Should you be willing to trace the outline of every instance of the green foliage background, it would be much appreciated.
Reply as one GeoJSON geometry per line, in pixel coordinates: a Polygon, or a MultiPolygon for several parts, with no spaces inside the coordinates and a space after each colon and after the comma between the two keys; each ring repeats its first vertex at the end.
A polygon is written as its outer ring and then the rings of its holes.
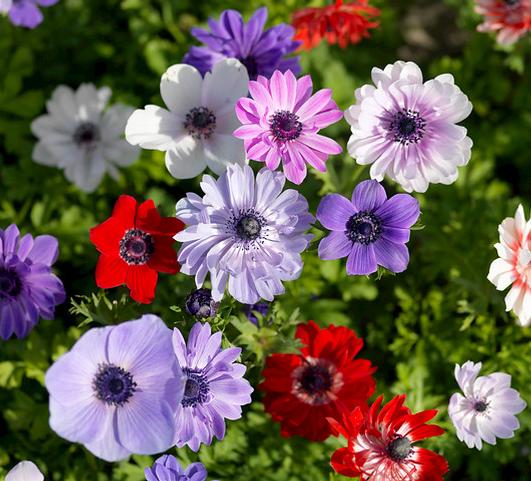
{"type": "MultiPolygon", "coordinates": [[[[286,285],[288,291],[274,303],[272,325],[255,328],[242,315],[238,305],[227,300],[213,324],[224,332],[224,343],[242,345],[252,384],[257,385],[266,353],[298,349],[291,338],[297,322],[313,319],[324,325],[332,323],[351,326],[367,343],[362,355],[377,364],[378,391],[387,396],[405,392],[412,410],[438,408],[438,422],[448,430],[446,435],[427,444],[448,458],[451,470],[446,479],[458,481],[527,481],[531,470],[531,411],[520,414],[521,428],[514,438],[476,452],[458,441],[446,413],[449,396],[458,389],[453,377],[453,365],[470,359],[484,362],[484,371],[507,371],[526,402],[531,403],[531,330],[517,327],[511,314],[505,314],[503,296],[486,279],[500,220],[513,214],[519,202],[530,208],[531,92],[527,62],[531,51],[528,38],[511,48],[497,47],[491,36],[474,32],[480,17],[473,13],[472,1],[454,0],[373,0],[382,10],[381,26],[370,39],[345,50],[324,45],[302,55],[303,70],[312,74],[316,86],[332,88],[341,109],[353,103],[353,89],[369,81],[371,68],[401,59],[418,61],[427,78],[449,71],[474,104],[474,112],[464,123],[474,141],[473,157],[453,186],[432,186],[421,196],[423,230],[414,232],[410,243],[411,265],[405,274],[380,278],[347,278],[343,261],[319,262],[315,251],[306,252],[302,278],[286,285]]],[[[155,303],[147,307],[131,303],[121,290],[90,296],[96,289],[93,276],[97,253],[89,242],[88,229],[107,217],[118,194],[129,193],[140,199],[153,198],[166,215],[173,215],[175,202],[190,190],[198,191],[198,181],[176,181],[166,172],[161,154],[144,150],[140,161],[125,171],[119,183],[107,179],[93,195],[83,194],[65,180],[61,171],[32,163],[31,153],[35,140],[28,129],[32,119],[45,111],[44,103],[58,83],[75,87],[84,81],[112,87],[115,100],[138,106],[160,102],[158,87],[160,74],[170,65],[179,62],[193,40],[188,29],[231,6],[247,15],[264,4],[270,8],[269,24],[289,20],[293,9],[324,2],[253,0],[65,0],[45,11],[45,21],[35,32],[12,27],[6,19],[0,19],[0,227],[16,222],[23,232],[55,234],[61,241],[61,253],[57,268],[70,296],[87,295],[59,308],[56,321],[42,321],[27,339],[0,343],[0,476],[22,458],[35,461],[50,481],[139,481],[154,458],[141,456],[113,465],[98,460],[80,446],[64,442],[48,428],[47,394],[43,384],[45,369],[89,327],[137,318],[146,311],[158,314],[170,325],[188,331],[193,321],[181,311],[183,300],[192,288],[191,279],[183,275],[161,276],[155,303]]],[[[198,455],[186,449],[172,451],[186,463],[200,459],[209,469],[210,479],[231,480],[311,481],[338,480],[328,465],[330,453],[343,441],[332,439],[322,444],[280,437],[279,428],[264,414],[258,391],[241,421],[230,422],[226,440],[201,449],[198,455]]],[[[300,190],[309,199],[313,213],[322,195],[333,191],[349,195],[355,183],[369,175],[346,154],[329,160],[329,174],[311,174],[300,190]]],[[[345,146],[349,127],[343,121],[327,130],[345,146]]],[[[389,194],[398,186],[385,182],[389,194]]]]}

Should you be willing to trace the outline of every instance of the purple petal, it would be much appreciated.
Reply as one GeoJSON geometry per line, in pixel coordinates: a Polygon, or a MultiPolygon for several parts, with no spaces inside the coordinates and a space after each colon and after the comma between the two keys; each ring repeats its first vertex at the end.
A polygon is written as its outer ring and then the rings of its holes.
{"type": "Polygon", "coordinates": [[[393,227],[404,228],[410,228],[418,220],[420,213],[420,209],[418,201],[412,196],[408,194],[396,194],[389,199],[374,212],[381,220],[384,225],[393,227]]]}
{"type": "Polygon", "coordinates": [[[55,237],[48,235],[43,235],[35,238],[32,250],[31,251],[28,256],[34,263],[41,263],[50,266],[54,264],[58,256],[58,241],[55,237]]]}
{"type": "Polygon", "coordinates": [[[3,253],[5,257],[9,254],[16,254],[19,239],[20,235],[20,232],[18,228],[15,224],[10,224],[4,232],[3,241],[3,253]]]}
{"type": "Polygon", "coordinates": [[[114,462],[122,460],[126,458],[132,453],[120,444],[115,433],[114,421],[114,416],[109,418],[106,425],[102,426],[103,431],[103,435],[97,439],[85,444],[85,447],[96,456],[108,462],[114,462]]]}
{"type": "Polygon", "coordinates": [[[335,141],[325,136],[318,134],[304,134],[300,136],[299,140],[311,148],[316,150],[322,152],[329,154],[338,154],[342,152],[342,147],[335,141]]]}
{"type": "Polygon", "coordinates": [[[407,243],[410,238],[410,229],[405,229],[394,227],[384,226],[382,228],[382,236],[386,239],[392,242],[397,243],[407,243]]]}
{"type": "Polygon", "coordinates": [[[344,232],[333,231],[327,236],[321,240],[318,249],[319,258],[323,260],[330,260],[342,258],[348,256],[352,249],[352,242],[346,236],[344,232]]]}
{"type": "Polygon", "coordinates": [[[389,241],[384,238],[381,238],[374,243],[374,251],[376,256],[376,260],[378,264],[393,272],[398,273],[405,271],[409,262],[409,253],[406,244],[399,244],[389,241]]]}
{"type": "Polygon", "coordinates": [[[14,3],[9,12],[9,18],[14,25],[20,26],[32,29],[38,26],[43,21],[43,16],[38,7],[30,1],[26,0],[23,0],[18,3],[14,3]]]}
{"type": "Polygon", "coordinates": [[[385,190],[381,184],[375,180],[367,180],[358,184],[354,190],[352,196],[352,202],[359,211],[365,211],[372,212],[374,211],[387,201],[387,196],[385,190]]]}
{"type": "Polygon", "coordinates": [[[318,207],[316,216],[323,226],[331,230],[344,232],[346,228],[346,224],[350,217],[357,212],[353,204],[344,197],[338,194],[327,194],[321,201],[318,207]]]}
{"type": "Polygon", "coordinates": [[[352,250],[348,257],[347,264],[347,274],[352,275],[368,275],[377,271],[377,264],[374,251],[372,244],[365,245],[357,242],[353,244],[352,250]]]}

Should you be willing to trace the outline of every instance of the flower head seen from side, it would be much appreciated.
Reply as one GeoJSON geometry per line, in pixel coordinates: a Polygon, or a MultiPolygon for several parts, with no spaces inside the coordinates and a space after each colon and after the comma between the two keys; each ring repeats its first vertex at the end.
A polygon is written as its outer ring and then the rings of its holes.
{"type": "Polygon", "coordinates": [[[67,179],[83,191],[92,192],[98,187],[107,172],[115,179],[119,178],[119,167],[126,167],[135,162],[139,155],[139,149],[132,146],[123,139],[123,133],[127,120],[134,109],[126,105],[116,104],[107,108],[111,95],[111,90],[106,87],[98,89],[93,84],[83,84],[75,91],[63,85],[56,88],[47,104],[48,113],[35,119],[31,125],[32,132],[39,140],[33,151],[33,160],[38,164],[62,168],[67,179]]]}
{"type": "Polygon", "coordinates": [[[283,72],[290,70],[296,74],[300,73],[299,56],[289,56],[299,47],[300,43],[293,40],[294,30],[290,25],[280,24],[268,29],[264,30],[268,14],[267,8],[261,7],[253,14],[248,23],[244,23],[243,19],[240,13],[234,10],[225,10],[217,21],[210,17],[208,23],[210,31],[199,28],[192,29],[191,34],[205,45],[198,47],[193,45],[182,61],[193,66],[203,75],[212,70],[217,62],[225,58],[234,58],[240,61],[246,68],[251,79],[255,80],[259,74],[269,78],[277,69],[283,72]]]}
{"type": "Polygon", "coordinates": [[[330,326],[322,329],[311,320],[306,324],[300,324],[295,335],[303,344],[300,354],[273,354],[268,356],[263,374],[264,379],[259,388],[266,392],[264,401],[265,409],[275,421],[281,422],[281,434],[286,437],[298,435],[313,441],[323,441],[333,433],[327,418],[341,419],[343,412],[348,413],[358,406],[366,406],[368,398],[374,393],[375,383],[372,375],[376,370],[368,360],[354,358],[363,347],[363,341],[351,330],[345,327],[330,326]]]}
{"type": "Polygon", "coordinates": [[[190,464],[185,470],[173,455],[163,455],[155,461],[154,465],[150,468],[145,468],[145,475],[146,481],[206,481],[208,473],[206,469],[202,463],[198,462],[190,464]]]}
{"type": "Polygon", "coordinates": [[[5,481],[44,481],[44,477],[40,470],[33,462],[29,461],[22,461],[9,471],[5,477],[5,481]]]}
{"type": "Polygon", "coordinates": [[[293,24],[296,30],[295,39],[302,41],[302,48],[309,50],[315,47],[324,39],[331,45],[338,44],[342,49],[351,44],[357,44],[364,38],[369,37],[369,29],[376,28],[379,24],[374,19],[380,15],[380,11],[370,5],[367,0],[356,0],[345,3],[341,0],[336,0],[334,4],[323,7],[309,7],[295,12],[293,16],[293,24]]]}
{"type": "Polygon", "coordinates": [[[514,218],[506,218],[499,226],[500,242],[494,245],[500,257],[492,262],[488,275],[488,280],[494,284],[498,290],[503,290],[511,285],[511,289],[505,298],[506,307],[507,311],[513,310],[517,317],[520,325],[525,327],[531,325],[531,219],[526,221],[523,206],[519,205],[514,218]]]}
{"type": "Polygon", "coordinates": [[[258,314],[262,318],[267,322],[269,322],[272,320],[267,318],[267,317],[271,308],[271,303],[262,301],[260,301],[254,304],[246,304],[243,309],[244,314],[250,322],[258,326],[259,322],[258,314]]]}
{"type": "Polygon", "coordinates": [[[476,0],[475,11],[484,16],[484,22],[478,26],[477,30],[481,32],[497,32],[497,41],[501,44],[511,44],[517,41],[531,30],[531,0],[476,0]]]}
{"type": "Polygon", "coordinates": [[[379,397],[366,412],[357,407],[350,415],[345,415],[341,422],[331,421],[335,431],[348,439],[348,447],[339,449],[333,454],[331,462],[333,469],[344,476],[359,477],[361,481],[443,481],[443,476],[448,470],[448,464],[443,457],[429,450],[415,445],[418,441],[443,434],[444,430],[438,426],[425,424],[437,414],[437,410],[427,410],[414,414],[404,405],[405,395],[395,397],[381,408],[383,396],[379,397]]]}
{"type": "Polygon", "coordinates": [[[332,99],[332,90],[323,89],[312,95],[312,81],[309,75],[297,80],[291,70],[284,73],[276,70],[270,80],[260,75],[257,80],[249,83],[250,98],[241,98],[236,105],[236,114],[243,125],[234,131],[234,136],[245,140],[245,146],[249,159],[264,162],[270,170],[275,170],[282,161],[284,173],[287,179],[296,184],[300,184],[306,176],[306,162],[321,172],[326,172],[326,161],[329,155],[341,153],[342,149],[338,143],[328,137],[318,134],[319,130],[336,122],[342,117],[342,113],[332,99]]]}
{"type": "Polygon", "coordinates": [[[14,334],[18,338],[24,338],[37,323],[40,317],[50,320],[54,318],[56,305],[63,303],[65,299],[65,291],[61,280],[53,274],[51,269],[58,256],[58,242],[55,237],[48,235],[42,235],[34,238],[29,233],[21,237],[17,226],[13,224],[4,230],[0,229],[0,339],[7,340],[14,334]]]}
{"type": "Polygon", "coordinates": [[[220,303],[215,301],[214,300],[210,289],[202,288],[194,291],[188,296],[185,302],[185,307],[187,313],[199,319],[208,319],[216,316],[220,303]]]}
{"type": "Polygon", "coordinates": [[[179,271],[173,236],[185,226],[179,220],[169,217],[161,217],[151,199],[139,205],[133,197],[121,195],[114,206],[112,217],[90,230],[90,240],[101,254],[96,269],[96,282],[98,287],[106,289],[126,284],[130,291],[131,296],[136,302],[150,304],[154,299],[159,272],[175,274],[179,271]]]}
{"type": "Polygon", "coordinates": [[[43,15],[39,7],[48,7],[56,4],[60,0],[0,0],[0,13],[7,13],[10,20],[13,25],[33,29],[42,23],[43,19],[43,15]]]}
{"type": "Polygon", "coordinates": [[[132,454],[153,454],[165,451],[173,445],[175,430],[174,413],[183,396],[185,381],[172,349],[172,333],[159,317],[148,314],[139,319],[112,326],[91,329],[80,338],[72,348],[52,365],[46,374],[45,381],[50,397],[50,426],[57,434],[71,442],[81,443],[96,456],[110,462],[121,460],[132,454]]]}
{"type": "Polygon", "coordinates": [[[208,166],[215,174],[221,175],[231,163],[245,164],[245,152],[243,142],[231,135],[238,124],[234,108],[237,100],[248,93],[248,75],[242,64],[234,59],[224,59],[217,62],[212,71],[203,78],[198,70],[192,66],[184,64],[172,65],[161,78],[160,92],[167,109],[152,105],[135,111],[128,120],[125,133],[128,142],[146,149],[164,151],[166,167],[172,176],[177,179],[186,179],[196,177],[208,166]]]}
{"type": "Polygon", "coordinates": [[[381,182],[385,174],[398,183],[407,191],[425,192],[430,183],[452,184],[458,177],[457,167],[467,164],[471,156],[472,140],[468,137],[466,128],[456,125],[469,116],[472,106],[466,95],[456,86],[452,75],[444,74],[424,83],[421,69],[413,62],[398,61],[386,66],[384,70],[373,68],[372,75],[374,85],[365,85],[355,91],[356,103],[345,111],[345,118],[350,125],[352,134],[348,143],[348,152],[361,165],[371,164],[370,177],[381,182]]]}
{"type": "Polygon", "coordinates": [[[511,388],[511,376],[504,373],[498,372],[485,376],[478,376],[482,364],[468,361],[461,366],[455,365],[455,377],[463,393],[454,393],[450,400],[448,411],[453,424],[456,429],[458,438],[470,448],[482,449],[482,441],[495,446],[497,438],[506,439],[514,437],[514,431],[518,429],[520,425],[515,415],[525,410],[526,404],[515,389],[511,388]]]}
{"type": "Polygon", "coordinates": [[[252,386],[243,377],[247,368],[242,364],[235,363],[241,352],[240,348],[221,349],[222,332],[212,334],[210,324],[197,322],[190,331],[187,344],[179,330],[175,328],[173,334],[173,345],[176,358],[183,371],[186,380],[185,384],[184,395],[176,410],[176,429],[175,444],[180,448],[186,445],[197,452],[201,444],[210,445],[214,436],[220,440],[225,436],[225,419],[235,420],[240,418],[242,413],[241,406],[251,403],[252,386]]]}
{"type": "Polygon", "coordinates": [[[187,228],[175,236],[176,241],[182,242],[178,257],[183,273],[194,276],[198,288],[202,286],[209,271],[212,288],[212,296],[215,301],[221,301],[227,284],[229,293],[238,301],[247,304],[254,304],[262,298],[271,301],[285,290],[282,282],[299,278],[302,268],[301,252],[305,250],[312,236],[305,234],[314,218],[309,214],[307,200],[293,189],[282,191],[285,181],[284,174],[263,169],[255,177],[251,167],[233,165],[217,180],[208,175],[203,176],[201,187],[205,194],[202,198],[192,192],[176,204],[176,216],[186,224],[187,228]]]}
{"type": "Polygon", "coordinates": [[[366,180],[357,185],[350,200],[338,194],[329,194],[323,198],[317,209],[317,218],[324,227],[332,231],[329,235],[321,240],[318,250],[319,259],[329,260],[347,257],[347,274],[352,275],[367,275],[376,272],[378,265],[396,273],[406,270],[409,260],[409,253],[406,244],[409,240],[411,228],[419,218],[420,212],[418,201],[410,194],[397,194],[388,199],[384,189],[376,180],[366,180]]]}

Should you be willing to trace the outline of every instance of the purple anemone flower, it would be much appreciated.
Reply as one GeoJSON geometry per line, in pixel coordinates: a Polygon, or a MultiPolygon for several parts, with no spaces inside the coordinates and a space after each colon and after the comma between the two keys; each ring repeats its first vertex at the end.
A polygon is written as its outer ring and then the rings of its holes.
{"type": "Polygon", "coordinates": [[[248,304],[244,306],[244,312],[248,320],[253,324],[258,325],[259,318],[258,320],[257,313],[264,318],[268,315],[271,304],[267,302],[261,301],[254,304],[248,304]]]}
{"type": "Polygon", "coordinates": [[[408,267],[409,255],[406,244],[409,240],[411,226],[415,224],[420,214],[418,201],[410,194],[397,194],[388,199],[384,189],[376,180],[366,180],[357,185],[350,200],[338,194],[330,194],[324,197],[317,209],[317,218],[323,226],[332,231],[328,236],[321,240],[318,250],[319,257],[324,260],[329,260],[347,257],[347,274],[352,275],[366,275],[376,272],[378,264],[395,273],[403,272],[408,267]]]}
{"type": "Polygon", "coordinates": [[[285,71],[290,70],[296,74],[300,73],[299,56],[285,57],[299,48],[300,42],[292,40],[295,32],[294,27],[284,24],[280,24],[264,31],[264,26],[267,20],[268,12],[266,7],[262,7],[255,12],[246,25],[241,14],[234,10],[227,10],[222,13],[219,21],[210,18],[208,22],[210,31],[199,28],[192,29],[191,34],[205,45],[200,47],[192,46],[182,62],[195,66],[204,76],[220,60],[226,58],[236,58],[246,67],[250,78],[255,79],[259,74],[269,78],[275,70],[285,71]]]}
{"type": "Polygon", "coordinates": [[[269,169],[275,170],[281,162],[287,179],[296,184],[300,184],[306,176],[307,171],[306,162],[322,173],[326,171],[326,161],[331,154],[339,154],[342,150],[341,146],[335,141],[318,133],[320,129],[327,127],[341,119],[343,114],[332,98],[332,90],[322,89],[312,95],[313,84],[311,77],[307,75],[297,80],[290,70],[284,74],[276,70],[270,80],[261,76],[255,81],[248,82],[251,98],[241,98],[236,105],[236,114],[243,125],[234,131],[234,136],[244,140],[248,158],[265,163],[269,169]]]}
{"type": "Polygon", "coordinates": [[[60,0],[0,0],[0,13],[8,13],[9,19],[13,25],[20,26],[32,29],[36,28],[44,19],[39,7],[48,7],[56,4],[60,0]]]}
{"type": "Polygon", "coordinates": [[[209,271],[212,285],[212,296],[215,301],[221,301],[227,284],[229,293],[240,302],[252,305],[263,298],[271,302],[275,296],[284,292],[283,281],[299,278],[302,268],[301,252],[305,250],[312,236],[305,233],[314,218],[308,213],[308,202],[297,191],[290,189],[282,192],[285,181],[283,173],[262,169],[255,178],[252,168],[233,164],[228,166],[227,171],[216,180],[207,174],[203,176],[201,187],[205,193],[203,198],[191,192],[177,203],[175,216],[187,224],[187,228],[176,235],[175,239],[182,243],[178,256],[182,273],[195,276],[196,286],[201,288],[209,271]]]}
{"type": "Polygon", "coordinates": [[[525,410],[526,404],[515,389],[511,388],[511,376],[505,373],[497,372],[477,377],[483,364],[467,361],[461,366],[455,365],[455,377],[463,393],[453,393],[447,410],[457,432],[457,437],[470,448],[482,449],[483,441],[492,445],[496,445],[496,438],[506,439],[514,437],[514,431],[521,427],[515,415],[525,410]]]}
{"type": "Polygon", "coordinates": [[[210,445],[214,436],[220,440],[225,437],[225,419],[235,420],[240,418],[242,414],[241,406],[250,403],[253,389],[247,380],[243,378],[246,369],[245,365],[233,362],[240,356],[241,348],[221,349],[222,332],[211,334],[210,324],[197,322],[190,331],[187,345],[179,329],[175,328],[173,334],[173,345],[176,358],[186,378],[184,396],[178,406],[175,417],[177,428],[175,442],[178,448],[188,445],[193,451],[198,451],[200,444],[210,445]]]}
{"type": "Polygon", "coordinates": [[[34,240],[31,235],[27,234],[21,238],[19,230],[16,225],[12,224],[5,231],[0,228],[0,338],[7,340],[14,334],[19,338],[25,337],[36,324],[40,317],[50,320],[54,318],[55,306],[65,301],[65,293],[63,285],[59,278],[52,273],[51,268],[58,256],[58,242],[55,237],[47,235],[37,236],[34,240]]]}
{"type": "Polygon", "coordinates": [[[78,340],[71,350],[59,358],[46,373],[45,383],[50,395],[50,426],[58,434],[69,441],[81,443],[96,456],[107,461],[118,461],[132,454],[153,454],[165,451],[174,444],[175,428],[174,413],[182,399],[185,385],[183,376],[172,349],[172,332],[159,317],[148,314],[137,320],[123,323],[119,325],[91,329],[78,340]]]}
{"type": "Polygon", "coordinates": [[[208,319],[216,316],[220,303],[213,300],[210,289],[202,288],[192,292],[185,301],[185,308],[188,313],[198,319],[208,319]]]}
{"type": "Polygon", "coordinates": [[[208,474],[206,469],[202,463],[198,462],[191,464],[184,470],[178,460],[173,455],[163,455],[155,461],[153,467],[145,469],[145,476],[147,481],[205,481],[208,474]]]}

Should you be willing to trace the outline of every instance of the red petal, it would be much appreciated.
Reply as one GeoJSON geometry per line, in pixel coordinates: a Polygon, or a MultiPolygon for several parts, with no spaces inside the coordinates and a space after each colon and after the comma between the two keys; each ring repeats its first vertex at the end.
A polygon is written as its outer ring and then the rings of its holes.
{"type": "Polygon", "coordinates": [[[111,217],[102,223],[96,226],[90,230],[90,240],[95,245],[99,252],[108,255],[118,255],[120,246],[120,241],[123,237],[127,229],[115,218],[111,217]]]}
{"type": "Polygon", "coordinates": [[[131,298],[140,303],[149,304],[154,300],[157,281],[158,277],[158,273],[147,265],[143,265],[141,266],[129,266],[127,271],[126,282],[127,286],[130,290],[130,294],[131,298]]]}
{"type": "Polygon", "coordinates": [[[137,207],[137,202],[133,197],[126,195],[121,195],[116,202],[113,211],[112,216],[122,225],[128,228],[133,228],[135,224],[135,219],[137,207]]]}
{"type": "Polygon", "coordinates": [[[157,271],[172,274],[179,272],[180,267],[177,261],[177,253],[172,246],[176,243],[171,237],[161,236],[154,236],[155,252],[148,262],[149,267],[157,271]]]}
{"type": "Polygon", "coordinates": [[[444,429],[436,425],[423,425],[411,431],[408,437],[412,442],[414,442],[428,438],[442,435],[446,432],[444,429]]]}
{"type": "Polygon", "coordinates": [[[162,217],[159,227],[159,232],[169,234],[173,236],[177,233],[183,230],[185,226],[183,222],[177,218],[171,217],[162,217]]]}
{"type": "Polygon", "coordinates": [[[119,257],[115,256],[100,255],[96,268],[96,274],[95,274],[97,286],[105,289],[119,286],[125,283],[128,265],[119,257]]]}
{"type": "Polygon", "coordinates": [[[160,214],[159,214],[153,201],[151,200],[147,200],[141,204],[138,208],[135,225],[136,228],[149,232],[156,231],[160,223],[161,219],[160,214]]]}
{"type": "Polygon", "coordinates": [[[338,473],[348,477],[356,477],[360,476],[361,472],[357,468],[354,461],[354,456],[352,452],[347,448],[340,448],[334,452],[331,458],[331,465],[334,470],[338,473]]]}

